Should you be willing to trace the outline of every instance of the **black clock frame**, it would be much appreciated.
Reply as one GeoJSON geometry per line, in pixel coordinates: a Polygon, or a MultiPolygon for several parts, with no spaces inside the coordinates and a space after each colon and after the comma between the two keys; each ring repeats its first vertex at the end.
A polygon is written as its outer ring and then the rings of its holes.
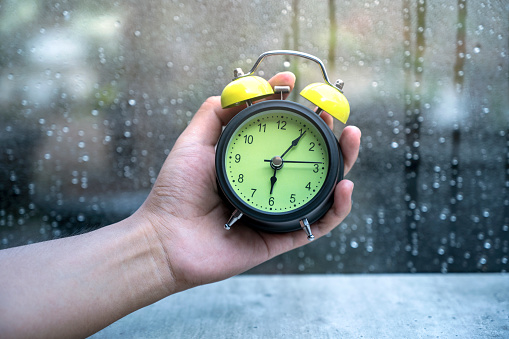
{"type": "Polygon", "coordinates": [[[234,116],[224,129],[217,143],[215,161],[218,186],[223,198],[234,208],[243,213],[242,220],[251,227],[265,231],[274,232],[288,232],[301,229],[300,220],[307,218],[310,224],[317,221],[329,210],[333,203],[333,194],[336,183],[343,179],[344,169],[343,157],[338,140],[325,122],[314,112],[305,106],[295,102],[282,100],[268,100],[251,105],[234,116]],[[225,162],[226,147],[233,134],[244,121],[257,114],[270,110],[290,111],[304,117],[318,129],[324,138],[329,157],[329,166],[326,179],[318,193],[306,204],[289,212],[272,212],[262,211],[247,204],[236,194],[227,178],[225,162]]]}

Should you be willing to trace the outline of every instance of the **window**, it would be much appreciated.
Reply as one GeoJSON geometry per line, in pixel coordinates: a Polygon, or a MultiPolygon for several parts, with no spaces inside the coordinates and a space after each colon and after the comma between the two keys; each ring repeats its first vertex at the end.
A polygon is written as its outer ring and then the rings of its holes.
{"type": "MultiPolygon", "coordinates": [[[[252,273],[507,271],[509,254],[509,197],[508,6],[503,2],[405,0],[401,1],[283,1],[269,4],[259,0],[234,0],[217,3],[202,1],[152,1],[138,2],[6,0],[0,6],[0,249],[74,234],[106,225],[129,215],[143,202],[175,140],[206,97],[218,94],[231,79],[235,67],[249,68],[260,53],[274,49],[295,49],[318,56],[325,62],[330,76],[343,78],[352,109],[350,122],[363,130],[360,159],[349,176],[356,184],[352,214],[326,238],[253,269],[252,273]]],[[[314,64],[295,59],[273,59],[260,66],[260,75],[268,78],[277,71],[287,69],[297,73],[298,88],[321,78],[314,64]]],[[[335,126],[337,136],[343,128],[339,122],[335,126]]]]}

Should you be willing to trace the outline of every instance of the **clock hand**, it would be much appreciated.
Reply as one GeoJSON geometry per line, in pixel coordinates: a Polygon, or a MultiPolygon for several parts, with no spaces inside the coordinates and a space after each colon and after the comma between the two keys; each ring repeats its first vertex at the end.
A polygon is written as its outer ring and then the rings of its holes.
{"type": "Polygon", "coordinates": [[[299,141],[306,132],[307,131],[305,131],[301,133],[299,137],[298,137],[294,140],[293,140],[291,145],[281,156],[282,159],[288,152],[291,148],[295,147],[298,143],[299,141]]]}
{"type": "Polygon", "coordinates": [[[271,185],[270,194],[274,193],[273,192],[274,184],[275,184],[277,180],[276,176],[277,170],[277,168],[274,169],[274,173],[273,175],[270,179],[271,185]]]}
{"type": "MultiPolygon", "coordinates": [[[[318,164],[323,164],[323,162],[304,161],[295,161],[285,160],[282,162],[287,163],[301,163],[318,164]]],[[[270,162],[273,160],[264,160],[264,162],[270,162]]]]}

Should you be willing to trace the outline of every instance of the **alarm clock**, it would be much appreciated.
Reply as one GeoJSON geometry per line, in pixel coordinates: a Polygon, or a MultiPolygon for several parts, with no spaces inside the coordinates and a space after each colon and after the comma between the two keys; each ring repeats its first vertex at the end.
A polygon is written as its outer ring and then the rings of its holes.
{"type": "Polygon", "coordinates": [[[350,114],[349,104],[342,91],[343,83],[340,79],[334,85],[330,83],[323,62],[313,55],[296,51],[276,50],[261,54],[249,72],[244,74],[240,68],[234,69],[234,80],[224,88],[221,97],[222,108],[246,104],[246,108],[233,117],[224,129],[217,143],[215,161],[217,181],[221,195],[234,212],[224,226],[228,230],[240,217],[249,227],[268,232],[288,232],[304,229],[309,240],[314,239],[310,225],[322,217],[333,204],[333,194],[336,184],[343,179],[344,168],[342,152],[337,138],[319,115],[324,110],[345,124],[350,114]],[[276,55],[290,55],[304,58],[316,62],[320,68],[325,83],[314,83],[305,87],[299,94],[318,107],[315,111],[299,103],[283,99],[283,94],[290,91],[289,86],[277,86],[273,89],[267,80],[254,74],[264,58],[276,55]],[[281,93],[281,100],[259,100],[276,93],[281,93]]]}

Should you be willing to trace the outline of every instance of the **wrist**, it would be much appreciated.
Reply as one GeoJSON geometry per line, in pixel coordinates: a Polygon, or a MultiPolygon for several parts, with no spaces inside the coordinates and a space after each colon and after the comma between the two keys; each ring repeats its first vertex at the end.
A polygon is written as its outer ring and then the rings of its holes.
{"type": "Polygon", "coordinates": [[[127,251],[122,268],[123,273],[132,295],[135,308],[140,308],[157,301],[171,294],[175,293],[173,278],[164,249],[156,233],[148,220],[144,218],[142,213],[137,212],[128,218],[111,227],[118,227],[120,233],[125,239],[120,238],[122,250],[127,251]]]}

